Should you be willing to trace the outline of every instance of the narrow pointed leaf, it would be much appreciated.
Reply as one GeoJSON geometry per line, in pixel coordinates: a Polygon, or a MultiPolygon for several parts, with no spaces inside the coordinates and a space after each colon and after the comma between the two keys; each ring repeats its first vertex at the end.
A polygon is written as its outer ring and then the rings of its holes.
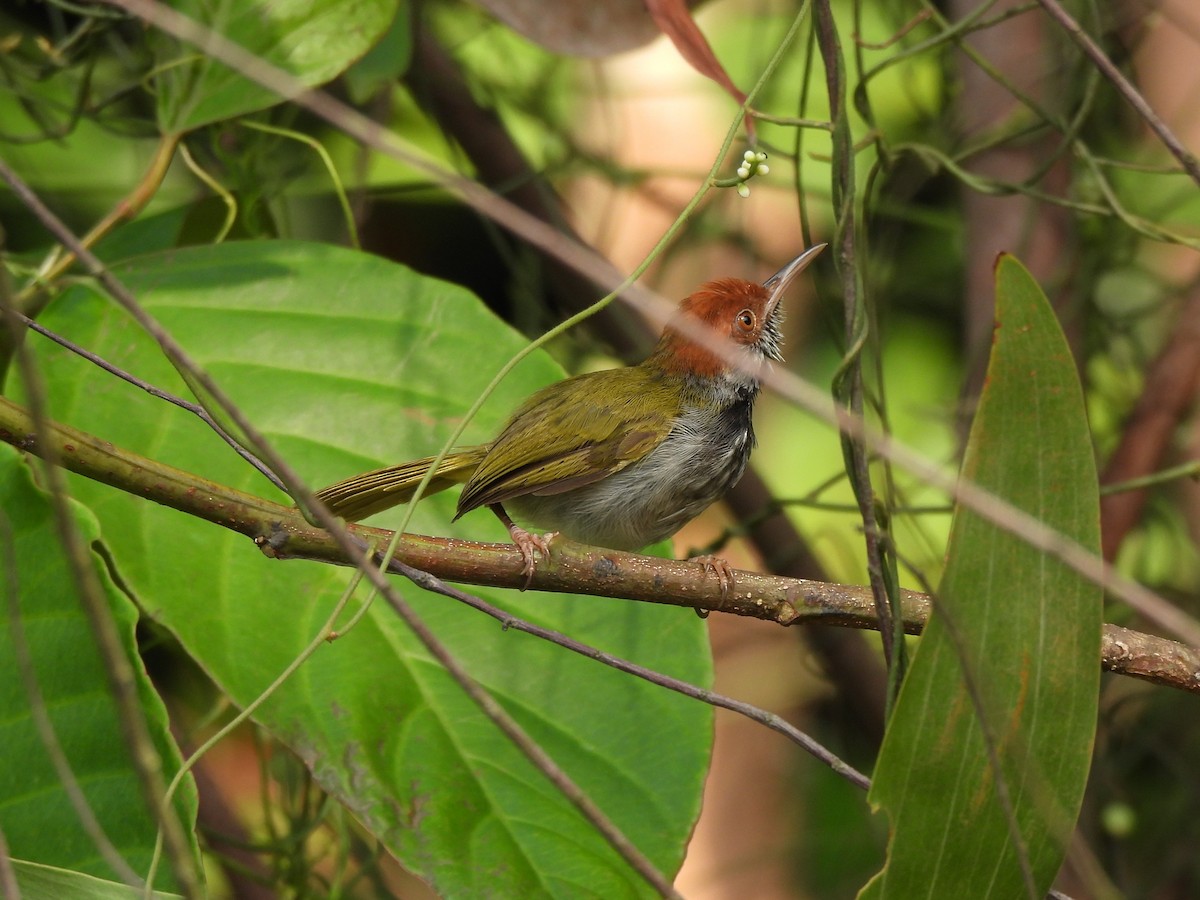
{"type": "Polygon", "coordinates": [[[745,102],[746,94],[736,86],[716,56],[709,43],[697,25],[685,0],[646,0],[646,7],[660,29],[672,42],[682,57],[695,69],[718,84],[739,104],[745,102]]]}
{"type": "MultiPolygon", "coordinates": [[[[956,513],[938,600],[889,724],[869,799],[889,815],[892,831],[887,864],[861,895],[870,898],[964,897],[987,898],[1044,897],[1064,859],[1087,779],[1096,722],[1101,624],[1101,590],[1058,562],[962,507],[956,513]],[[985,732],[999,762],[998,772],[989,762],[985,732]]],[[[986,383],[969,439],[962,475],[1088,547],[1099,549],[1097,482],[1082,395],[1072,356],[1048,302],[1035,281],[1013,257],[1005,255],[997,262],[995,335],[986,383]]]]}

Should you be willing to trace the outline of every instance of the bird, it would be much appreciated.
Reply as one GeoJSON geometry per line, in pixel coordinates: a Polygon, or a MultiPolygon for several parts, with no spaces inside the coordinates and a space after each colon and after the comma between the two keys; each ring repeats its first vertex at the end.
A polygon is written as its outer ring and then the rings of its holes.
{"type": "MultiPolygon", "coordinates": [[[[637,365],[582,374],[548,385],[526,399],[492,442],[448,451],[439,462],[431,456],[354,476],[317,491],[316,497],[335,515],[354,522],[411,499],[420,482],[437,462],[424,494],[432,494],[463,483],[454,519],[485,505],[501,520],[522,555],[527,587],[536,569],[537,552],[549,559],[550,543],[559,533],[570,540],[612,550],[638,550],[671,536],[724,494],[741,478],[755,443],[752,414],[764,366],[781,359],[782,295],[826,245],[817,243],[760,284],[735,277],[707,282],[683,301],[650,355],[637,365]],[[515,522],[510,513],[525,525],[549,531],[536,535],[515,522]]],[[[705,556],[698,561],[715,571],[725,592],[732,576],[727,563],[705,556]]]]}

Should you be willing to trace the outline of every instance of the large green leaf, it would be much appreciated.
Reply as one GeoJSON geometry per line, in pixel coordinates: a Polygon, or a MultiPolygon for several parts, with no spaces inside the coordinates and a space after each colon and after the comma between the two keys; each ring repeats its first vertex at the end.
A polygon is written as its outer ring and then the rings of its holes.
{"type": "MultiPolygon", "coordinates": [[[[864,897],[1044,897],[1064,858],[1085,787],[1096,724],[1101,626],[1100,588],[967,509],[957,509],[939,597],[890,722],[869,797],[890,816],[892,833],[887,865],[863,892],[864,897]],[[985,723],[1000,769],[990,766],[980,722],[985,723]],[[1008,815],[999,793],[1002,784],[1013,814],[1008,815]],[[1018,847],[1027,855],[1026,878],[1018,847]],[[969,671],[975,698],[963,676],[969,671]]],[[[1099,549],[1098,489],[1082,394],[1069,348],[1039,286],[1013,257],[1003,256],[997,264],[996,329],[986,383],[970,435],[962,475],[1092,549],[1099,549]]]]}
{"type": "MultiPolygon", "coordinates": [[[[283,69],[307,86],[316,86],[334,78],[365,54],[397,17],[398,0],[171,0],[170,5],[199,24],[220,34],[270,65],[283,69]]],[[[164,133],[178,133],[275,105],[282,98],[203,52],[203,47],[181,42],[164,34],[155,34],[153,41],[157,65],[158,124],[164,133]]]]}
{"type": "MultiPolygon", "coordinates": [[[[117,876],[82,825],[36,727],[14,640],[22,634],[44,707],[76,781],[109,841],[136,873],[146,871],[156,832],[131,761],[88,620],[82,609],[62,551],[48,499],[33,485],[28,468],[14,449],[0,443],[0,583],[4,589],[5,608],[0,615],[0,803],[0,823],[13,857],[112,879],[117,876]],[[19,624],[8,613],[13,591],[20,608],[19,624]]],[[[140,664],[134,633],[138,611],[112,581],[98,553],[90,558],[118,627],[126,655],[134,667],[142,706],[168,779],[179,769],[180,757],[169,733],[166,712],[140,664]]],[[[74,504],[76,525],[88,543],[97,539],[100,529],[93,514],[74,504]]],[[[176,807],[190,827],[197,813],[194,787],[188,778],[176,807]]],[[[158,883],[169,886],[171,878],[164,872],[158,883]]]]}
{"type": "MultiPolygon", "coordinates": [[[[133,260],[118,273],[314,485],[436,449],[496,370],[524,342],[466,291],[365,254],[310,243],[260,242],[197,248],[133,260]]],[[[409,867],[452,896],[629,896],[645,893],[644,884],[476,709],[384,605],[378,604],[352,632],[318,652],[259,713],[259,719],[306,760],[325,787],[343,800],[409,867]]],[[[399,588],[453,652],[664,872],[676,870],[698,809],[711,738],[711,710],[495,624],[468,609],[400,581],[399,588]]],[[[348,577],[345,571],[310,563],[269,561],[246,539],[95,483],[75,486],[97,513],[119,570],[143,602],[238,703],[246,703],[265,687],[318,631],[348,577]]],[[[245,490],[273,490],[198,422],[50,348],[40,348],[53,382],[54,416],[124,446],[245,490]]],[[[488,598],[519,614],[655,668],[701,683],[711,676],[704,626],[687,610],[585,598],[489,591],[488,598]]],[[[181,390],[177,376],[128,318],[91,291],[79,287],[58,300],[44,321],[162,387],[181,390]]],[[[469,441],[488,437],[522,396],[562,374],[543,353],[519,365],[464,437],[469,441]]],[[[440,494],[422,502],[411,530],[505,541],[503,527],[484,511],[451,525],[454,497],[440,494]]]]}
{"type": "MultiPolygon", "coordinates": [[[[146,896],[143,889],[100,879],[74,871],[36,864],[17,859],[10,861],[17,879],[21,900],[109,900],[141,900],[146,896]]],[[[155,891],[152,895],[153,900],[177,900],[181,895],[155,891]]]]}

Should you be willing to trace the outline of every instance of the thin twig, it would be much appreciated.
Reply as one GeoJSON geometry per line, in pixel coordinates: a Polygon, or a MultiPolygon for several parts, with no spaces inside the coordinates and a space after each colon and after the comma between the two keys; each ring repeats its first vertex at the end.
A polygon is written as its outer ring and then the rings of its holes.
{"type": "MultiPolygon", "coordinates": [[[[166,788],[164,796],[167,802],[171,802],[177,791],[185,782],[186,777],[209,751],[252,717],[257,710],[274,695],[283,684],[329,640],[334,626],[350,601],[364,573],[363,569],[359,568],[346,586],[315,635],[303,649],[293,657],[276,678],[252,700],[244,705],[242,709],[186,757],[166,788]]],[[[359,621],[369,608],[368,600],[354,613],[343,633],[359,621]]],[[[161,833],[156,840],[151,866],[153,872],[162,844],[161,833]]],[[[374,545],[367,545],[372,551],[374,545]]]]}
{"type": "MultiPolygon", "coordinates": [[[[832,193],[836,224],[835,253],[842,285],[847,350],[836,379],[838,399],[855,420],[862,419],[864,391],[860,356],[867,336],[867,318],[859,285],[856,252],[857,226],[853,152],[846,99],[844,60],[836,24],[829,0],[817,0],[814,14],[818,47],[824,62],[833,123],[832,193]]],[[[888,709],[893,703],[903,676],[905,653],[894,605],[898,604],[894,579],[888,577],[891,566],[883,545],[886,537],[877,520],[865,432],[842,431],[842,440],[847,469],[863,523],[868,575],[879,619],[885,625],[879,630],[888,670],[888,709]]]]}
{"type": "Polygon", "coordinates": [[[17,877],[13,865],[13,861],[2,826],[0,829],[0,896],[8,900],[20,900],[21,894],[17,877]]]}
{"type": "MultiPolygon", "coordinates": [[[[136,216],[157,193],[172,161],[179,138],[175,136],[161,136],[149,167],[131,193],[123,198],[79,241],[82,246],[90,248],[122,221],[136,216]]],[[[15,305],[18,311],[37,313],[38,297],[46,297],[42,292],[45,285],[50,285],[75,262],[79,254],[60,239],[60,243],[67,252],[54,255],[45,269],[16,299],[15,305]]]]}
{"type": "Polygon", "coordinates": [[[15,313],[25,326],[46,337],[68,350],[113,375],[157,398],[190,412],[207,425],[240,456],[276,487],[286,493],[286,486],[266,465],[232,436],[199,404],[186,400],[141,379],[20,313],[15,313]]]}
{"type": "Polygon", "coordinates": [[[1196,480],[1200,475],[1200,460],[1192,460],[1165,468],[1144,476],[1102,484],[1100,488],[1100,496],[1104,497],[1161,485],[1177,480],[1186,479],[1196,480]]]}
{"type": "Polygon", "coordinates": [[[238,206],[236,198],[214,176],[209,173],[194,159],[185,141],[181,141],[178,146],[180,156],[193,175],[210,189],[220,199],[226,210],[225,218],[220,228],[211,240],[212,245],[224,242],[237,220],[238,206]]]}
{"type": "Polygon", "coordinates": [[[520,619],[478,597],[451,586],[430,573],[419,570],[393,559],[387,568],[406,577],[423,588],[457,600],[499,621],[505,629],[521,631],[551,642],[571,651],[685,696],[738,713],[783,735],[832,769],[835,773],[864,790],[869,788],[870,780],[812,738],[780,717],[755,706],[652,670],[575,640],[564,634],[520,619]]]}
{"type": "Polygon", "coordinates": [[[1188,151],[1130,81],[1126,78],[1097,44],[1056,0],[1037,0],[1047,13],[1058,23],[1079,46],[1101,73],[1105,76],[1155,133],[1192,179],[1200,187],[1200,164],[1195,155],[1188,151]]]}
{"type": "Polygon", "coordinates": [[[1177,430],[1191,413],[1200,381],[1200,289],[1193,288],[1170,329],[1170,335],[1146,371],[1141,392],[1124,426],[1117,446],[1110,455],[1101,474],[1102,490],[1101,504],[1102,552],[1107,559],[1115,559],[1126,536],[1139,522],[1150,495],[1144,488],[1174,477],[1195,477],[1199,463],[1194,460],[1152,475],[1173,447],[1177,430]]]}
{"type": "Polygon", "coordinates": [[[673,886],[592,800],[517,722],[503,710],[494,698],[467,673],[396,590],[385,592],[387,602],[460,687],[508,738],[636,871],[663,897],[680,898],[673,886]]]}

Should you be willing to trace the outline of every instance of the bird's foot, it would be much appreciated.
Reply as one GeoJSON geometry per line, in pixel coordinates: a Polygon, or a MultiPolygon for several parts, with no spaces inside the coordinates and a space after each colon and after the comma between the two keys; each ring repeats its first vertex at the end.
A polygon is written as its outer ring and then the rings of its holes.
{"type": "Polygon", "coordinates": [[[558,532],[549,532],[541,535],[533,534],[514,524],[510,523],[508,528],[511,539],[520,551],[524,561],[522,572],[526,577],[525,583],[520,590],[526,590],[530,585],[536,566],[536,551],[540,551],[544,558],[549,559],[549,543],[558,536],[558,532]]]}
{"type": "Polygon", "coordinates": [[[536,566],[536,558],[535,551],[540,551],[545,559],[549,559],[549,542],[558,536],[558,532],[549,532],[542,535],[535,535],[516,525],[506,512],[501,504],[495,503],[488,506],[505,526],[510,534],[510,538],[520,551],[524,561],[522,572],[526,577],[525,584],[520,588],[523,592],[530,586],[536,566]]]}
{"type": "Polygon", "coordinates": [[[719,583],[722,600],[726,598],[734,582],[734,570],[725,559],[712,555],[704,555],[690,558],[690,561],[699,563],[703,568],[706,574],[711,573],[716,576],[719,583]]]}

